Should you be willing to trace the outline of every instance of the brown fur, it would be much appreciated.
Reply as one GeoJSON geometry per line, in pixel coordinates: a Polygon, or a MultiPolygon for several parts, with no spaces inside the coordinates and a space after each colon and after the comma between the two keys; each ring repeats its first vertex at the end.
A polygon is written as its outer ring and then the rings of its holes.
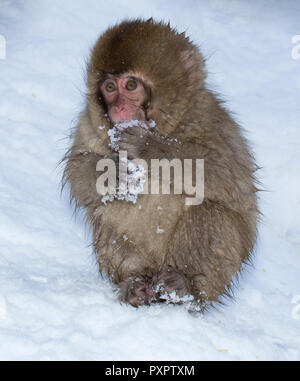
{"type": "Polygon", "coordinates": [[[212,302],[220,300],[220,296],[228,294],[233,279],[239,272],[243,263],[249,259],[255,242],[258,213],[254,173],[256,167],[240,128],[226,110],[219,99],[205,87],[204,61],[199,51],[184,34],[179,34],[166,24],[138,20],[124,22],[106,31],[99,39],[93,49],[88,69],[88,91],[87,104],[80,117],[72,147],[65,157],[66,163],[63,182],[71,185],[71,195],[77,206],[85,207],[87,218],[93,229],[93,243],[100,267],[119,287],[121,300],[136,306],[161,301],[162,292],[170,293],[175,290],[178,296],[192,295],[194,304],[203,309],[212,302]],[[185,206],[183,195],[139,195],[137,204],[116,200],[104,206],[96,189],[96,162],[103,157],[115,157],[108,144],[107,130],[111,127],[99,89],[99,82],[105,73],[126,73],[133,73],[143,79],[151,90],[151,100],[146,116],[156,122],[158,135],[147,135],[147,144],[137,148],[133,139],[132,156],[149,160],[153,158],[203,158],[205,162],[205,201],[200,206],[185,206]],[[166,143],[159,136],[178,138],[182,144],[166,143]],[[157,225],[164,228],[164,234],[156,234],[157,225]],[[107,127],[100,131],[99,126],[107,127]]]}

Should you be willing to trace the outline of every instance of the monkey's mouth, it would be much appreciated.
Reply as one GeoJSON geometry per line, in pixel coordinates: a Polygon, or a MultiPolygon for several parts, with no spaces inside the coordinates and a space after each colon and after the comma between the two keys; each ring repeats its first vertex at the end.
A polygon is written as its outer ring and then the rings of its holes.
{"type": "Polygon", "coordinates": [[[123,107],[125,108],[117,109],[113,108],[109,110],[108,114],[112,124],[117,124],[134,120],[137,120],[146,124],[147,123],[147,119],[145,110],[141,107],[127,108],[123,107]]]}

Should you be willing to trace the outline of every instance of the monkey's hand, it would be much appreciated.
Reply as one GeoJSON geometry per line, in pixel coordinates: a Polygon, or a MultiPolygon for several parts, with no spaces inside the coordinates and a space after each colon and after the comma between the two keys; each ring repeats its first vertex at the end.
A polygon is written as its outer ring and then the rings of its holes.
{"type": "Polygon", "coordinates": [[[137,158],[146,160],[165,158],[172,158],[177,156],[177,150],[174,144],[173,148],[168,141],[156,133],[140,126],[135,126],[127,128],[123,131],[118,142],[119,150],[127,151],[127,156],[130,161],[137,158]]]}
{"type": "Polygon", "coordinates": [[[129,127],[125,129],[122,133],[118,142],[119,150],[127,151],[127,156],[130,161],[136,158],[141,158],[143,152],[146,148],[149,143],[149,138],[151,133],[146,129],[140,126],[132,126],[134,127],[129,127]]]}

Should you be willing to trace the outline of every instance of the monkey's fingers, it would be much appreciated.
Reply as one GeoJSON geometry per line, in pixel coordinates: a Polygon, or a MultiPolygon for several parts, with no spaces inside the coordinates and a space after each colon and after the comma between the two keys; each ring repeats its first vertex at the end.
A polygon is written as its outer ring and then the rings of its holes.
{"type": "Polygon", "coordinates": [[[123,132],[121,136],[119,141],[124,142],[128,142],[132,144],[140,144],[141,142],[146,140],[147,135],[145,134],[136,134],[134,133],[132,134],[128,132],[129,130],[128,128],[128,131],[123,132]]]}
{"type": "Polygon", "coordinates": [[[120,151],[125,151],[127,152],[127,156],[129,160],[133,160],[133,159],[138,157],[140,152],[139,147],[129,143],[121,142],[120,141],[119,146],[120,151]]]}
{"type": "Polygon", "coordinates": [[[143,138],[147,136],[148,132],[149,131],[140,126],[134,126],[127,128],[123,133],[123,134],[139,136],[141,138],[143,138]]]}

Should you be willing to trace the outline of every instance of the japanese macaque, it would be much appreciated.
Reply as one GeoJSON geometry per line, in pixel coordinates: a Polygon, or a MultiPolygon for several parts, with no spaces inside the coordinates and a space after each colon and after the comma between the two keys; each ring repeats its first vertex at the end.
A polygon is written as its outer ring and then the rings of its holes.
{"type": "Polygon", "coordinates": [[[191,309],[202,311],[215,302],[222,302],[222,296],[231,295],[231,287],[243,264],[249,260],[255,243],[258,214],[255,173],[257,168],[240,128],[218,98],[206,86],[204,60],[198,49],[183,33],[179,34],[166,23],[137,20],[124,22],[107,30],[99,39],[93,48],[88,66],[87,86],[88,90],[86,106],[80,116],[70,150],[66,154],[63,184],[70,183],[71,197],[77,207],[85,208],[87,219],[93,230],[93,245],[101,272],[105,272],[117,287],[120,300],[136,307],[160,302],[181,303],[188,301],[191,309]],[[116,162],[120,151],[126,151],[129,160],[142,159],[150,165],[152,159],[204,160],[204,197],[201,203],[186,205],[186,194],[139,194],[134,203],[114,197],[104,202],[103,194],[98,193],[96,183],[102,172],[96,167],[100,159],[110,159],[116,162]],[[117,125],[134,121],[130,127],[120,130],[117,143],[118,149],[112,147],[109,132],[117,125]]]}

